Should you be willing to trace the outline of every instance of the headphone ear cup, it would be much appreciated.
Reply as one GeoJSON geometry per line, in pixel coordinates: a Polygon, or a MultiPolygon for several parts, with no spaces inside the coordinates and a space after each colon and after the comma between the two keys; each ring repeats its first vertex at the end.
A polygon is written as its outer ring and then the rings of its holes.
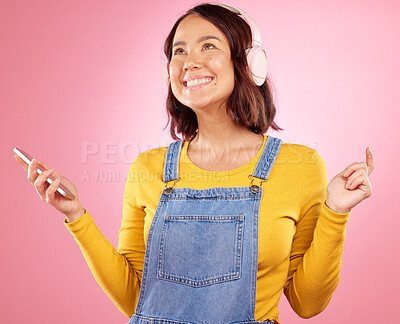
{"type": "Polygon", "coordinates": [[[169,67],[168,63],[164,65],[164,78],[167,86],[169,86],[170,80],[169,71],[169,67]]]}
{"type": "Polygon", "coordinates": [[[253,79],[257,86],[261,86],[265,81],[267,74],[267,56],[263,48],[258,45],[254,45],[251,49],[248,50],[247,55],[247,61],[251,75],[253,79]]]}

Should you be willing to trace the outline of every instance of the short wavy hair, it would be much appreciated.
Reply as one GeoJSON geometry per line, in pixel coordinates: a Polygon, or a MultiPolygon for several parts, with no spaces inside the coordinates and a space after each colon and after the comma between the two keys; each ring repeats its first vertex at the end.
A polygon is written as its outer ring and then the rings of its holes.
{"type": "MultiPolygon", "coordinates": [[[[250,47],[252,42],[251,29],[247,22],[238,15],[230,10],[218,5],[208,3],[204,3],[191,8],[177,20],[165,41],[164,46],[164,53],[167,58],[169,64],[172,54],[173,40],[177,29],[181,21],[190,15],[197,15],[209,21],[220,30],[227,38],[229,45],[234,68],[235,85],[232,93],[228,100],[227,107],[227,114],[235,123],[243,125],[254,132],[262,134],[266,132],[270,127],[275,130],[283,130],[274,121],[276,110],[271,91],[270,81],[267,76],[265,83],[258,87],[249,75],[246,54],[246,49],[250,47]]],[[[174,140],[181,140],[176,134],[181,134],[185,141],[195,136],[198,128],[197,116],[193,110],[177,100],[173,93],[169,84],[166,106],[168,116],[168,120],[165,129],[170,122],[170,134],[174,140]]]]}

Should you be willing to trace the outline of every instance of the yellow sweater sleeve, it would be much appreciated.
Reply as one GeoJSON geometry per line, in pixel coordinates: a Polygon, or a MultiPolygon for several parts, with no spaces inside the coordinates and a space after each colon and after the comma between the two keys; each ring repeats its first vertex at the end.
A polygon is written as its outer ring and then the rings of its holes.
{"type": "Polygon", "coordinates": [[[102,234],[95,224],[91,215],[87,212],[74,222],[68,223],[64,220],[65,225],[71,233],[78,244],[85,259],[94,277],[100,286],[122,313],[130,318],[134,312],[139,295],[145,249],[143,238],[144,211],[137,205],[135,199],[136,195],[137,185],[133,185],[131,181],[137,181],[138,172],[137,167],[138,157],[132,164],[129,170],[123,196],[123,210],[122,225],[119,232],[118,252],[112,245],[102,234]]]}
{"type": "Polygon", "coordinates": [[[301,214],[296,226],[296,232],[293,239],[288,276],[284,289],[284,293],[294,311],[302,318],[310,318],[320,313],[326,308],[339,281],[346,224],[350,216],[350,212],[343,214],[337,213],[329,209],[325,204],[326,194],[326,188],[328,183],[325,163],[317,151],[314,151],[312,162],[307,164],[303,185],[303,200],[301,214]]]}

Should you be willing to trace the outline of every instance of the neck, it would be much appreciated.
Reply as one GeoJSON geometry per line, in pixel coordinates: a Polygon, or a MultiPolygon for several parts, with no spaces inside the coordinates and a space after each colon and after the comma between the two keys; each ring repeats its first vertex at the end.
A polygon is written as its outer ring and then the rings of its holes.
{"type": "Polygon", "coordinates": [[[222,151],[228,149],[235,149],[241,147],[246,146],[250,143],[254,143],[257,138],[262,138],[262,134],[257,134],[253,132],[245,126],[235,124],[227,114],[226,115],[225,109],[219,109],[217,110],[213,110],[212,113],[203,111],[201,112],[196,112],[198,123],[198,131],[196,137],[190,142],[190,146],[200,149],[212,149],[215,151],[222,151]]]}

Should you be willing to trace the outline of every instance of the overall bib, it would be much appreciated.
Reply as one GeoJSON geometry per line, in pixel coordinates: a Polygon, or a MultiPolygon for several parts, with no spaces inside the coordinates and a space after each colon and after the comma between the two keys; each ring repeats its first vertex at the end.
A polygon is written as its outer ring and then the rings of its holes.
{"type": "Polygon", "coordinates": [[[167,186],[163,190],[149,230],[145,255],[141,286],[136,311],[128,324],[163,323],[262,323],[273,324],[273,320],[261,322],[254,320],[258,258],[258,221],[260,204],[262,196],[262,183],[267,180],[282,144],[282,139],[269,136],[253,174],[249,176],[249,187],[218,187],[200,190],[185,188],[174,188],[175,182],[180,180],[178,175],[179,157],[183,141],[177,141],[170,144],[165,159],[163,180],[167,186]],[[254,177],[261,179],[261,186],[253,184],[254,177]],[[173,186],[167,187],[169,181],[174,181],[173,186]]]}

